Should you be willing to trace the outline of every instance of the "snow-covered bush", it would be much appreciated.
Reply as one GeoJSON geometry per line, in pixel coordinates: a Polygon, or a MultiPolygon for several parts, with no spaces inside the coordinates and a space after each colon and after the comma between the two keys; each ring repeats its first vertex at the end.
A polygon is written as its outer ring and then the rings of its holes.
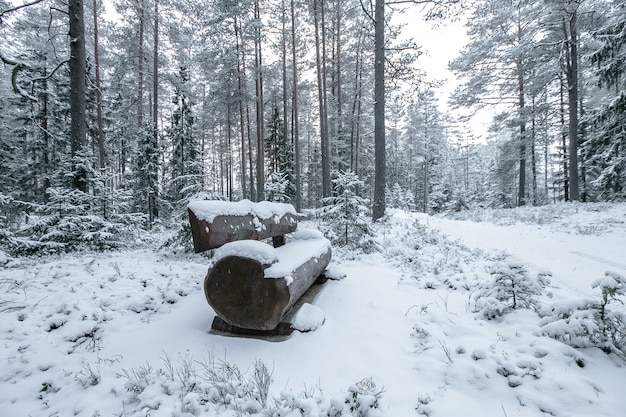
{"type": "Polygon", "coordinates": [[[379,408],[379,402],[383,395],[384,391],[377,388],[375,383],[369,377],[350,386],[347,393],[343,397],[339,396],[328,397],[321,392],[319,394],[311,393],[296,394],[289,392],[283,392],[275,402],[274,407],[269,415],[273,417],[309,416],[332,417],[379,417],[383,415],[379,408]]]}
{"type": "Polygon", "coordinates": [[[44,252],[72,251],[81,249],[106,250],[125,246],[129,236],[139,228],[144,219],[141,215],[116,212],[111,208],[106,218],[97,212],[104,209],[98,197],[76,190],[60,188],[58,189],[48,188],[49,200],[47,204],[35,206],[35,214],[31,215],[29,221],[13,234],[8,243],[8,251],[15,255],[25,255],[44,252]]]}
{"type": "Polygon", "coordinates": [[[474,311],[481,313],[486,319],[493,319],[518,308],[534,309],[538,308],[537,296],[541,295],[544,289],[549,283],[550,274],[545,272],[540,273],[535,276],[531,275],[526,266],[520,263],[511,262],[497,262],[491,266],[489,271],[492,277],[491,281],[480,285],[470,296],[470,300],[474,300],[474,311]]]}
{"type": "Polygon", "coordinates": [[[387,190],[387,203],[388,207],[392,208],[396,208],[408,211],[414,210],[415,206],[414,201],[415,198],[413,194],[410,190],[403,190],[397,182],[392,188],[387,190]]]}
{"type": "Polygon", "coordinates": [[[541,333],[562,341],[574,347],[598,347],[608,353],[615,353],[626,359],[626,313],[610,309],[613,304],[625,304],[621,298],[626,294],[626,278],[616,272],[606,271],[604,277],[593,282],[592,287],[601,290],[600,299],[580,300],[568,303],[561,303],[545,307],[539,312],[543,319],[541,333]]]}
{"type": "Polygon", "coordinates": [[[429,208],[433,214],[448,212],[458,212],[469,209],[466,196],[459,192],[451,191],[452,187],[442,186],[443,187],[438,187],[431,193],[430,198],[429,208]]]}
{"type": "Polygon", "coordinates": [[[364,184],[354,172],[335,172],[334,186],[335,196],[323,199],[324,206],[320,210],[322,220],[326,223],[321,226],[326,236],[335,244],[361,249],[368,252],[374,249],[373,233],[370,226],[368,201],[356,194],[356,188],[363,188],[364,184]]]}
{"type": "Polygon", "coordinates": [[[290,195],[293,195],[293,185],[288,175],[280,171],[270,173],[264,185],[264,188],[267,201],[285,203],[289,203],[291,199],[290,195]]]}
{"type": "Polygon", "coordinates": [[[344,395],[329,396],[322,392],[306,392],[302,393],[282,392],[279,397],[270,401],[269,392],[272,381],[272,374],[263,361],[255,361],[250,373],[243,372],[236,365],[223,361],[217,362],[211,359],[199,363],[189,356],[182,356],[176,363],[166,355],[163,368],[155,368],[148,364],[125,371],[119,376],[125,379],[123,386],[125,399],[123,400],[125,417],[145,416],[147,411],[166,409],[174,410],[173,417],[184,417],[209,415],[265,416],[282,417],[290,416],[363,417],[378,417],[383,415],[379,409],[379,402],[383,395],[383,391],[378,389],[372,379],[365,379],[351,386],[344,395]]]}

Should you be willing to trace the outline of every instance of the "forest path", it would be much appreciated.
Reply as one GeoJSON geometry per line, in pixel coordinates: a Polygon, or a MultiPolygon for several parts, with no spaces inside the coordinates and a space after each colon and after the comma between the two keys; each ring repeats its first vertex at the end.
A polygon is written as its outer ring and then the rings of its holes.
{"type": "Polygon", "coordinates": [[[574,295],[596,298],[597,294],[591,287],[592,282],[602,277],[605,271],[610,270],[626,276],[626,265],[625,261],[626,247],[626,229],[622,221],[617,221],[612,213],[601,212],[588,214],[594,218],[593,224],[603,225],[598,234],[593,234],[578,225],[574,219],[567,229],[563,223],[545,224],[541,225],[520,223],[500,225],[489,222],[479,222],[432,217],[428,218],[429,223],[453,239],[458,239],[468,246],[488,251],[502,251],[538,269],[551,271],[553,285],[567,290],[574,295]]]}

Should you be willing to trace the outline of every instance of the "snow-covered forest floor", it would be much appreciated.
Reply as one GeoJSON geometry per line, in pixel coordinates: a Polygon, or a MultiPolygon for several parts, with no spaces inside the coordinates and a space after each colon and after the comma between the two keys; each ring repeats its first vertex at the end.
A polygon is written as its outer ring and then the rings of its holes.
{"type": "MultiPolygon", "coordinates": [[[[232,337],[209,331],[214,314],[205,300],[201,285],[210,261],[205,255],[182,254],[154,248],[0,260],[0,416],[236,416],[255,415],[294,416],[487,416],[623,416],[626,409],[624,344],[624,284],[620,280],[626,273],[626,204],[561,204],[546,207],[465,212],[452,218],[394,211],[383,222],[374,226],[379,252],[367,253],[335,247],[334,260],[347,274],[344,280],[326,282],[313,304],[325,311],[326,322],[317,330],[280,339],[232,337]],[[598,322],[603,289],[614,288],[617,300],[606,305],[602,317],[613,321],[598,322]]],[[[312,220],[299,227],[317,227],[312,220]]]]}

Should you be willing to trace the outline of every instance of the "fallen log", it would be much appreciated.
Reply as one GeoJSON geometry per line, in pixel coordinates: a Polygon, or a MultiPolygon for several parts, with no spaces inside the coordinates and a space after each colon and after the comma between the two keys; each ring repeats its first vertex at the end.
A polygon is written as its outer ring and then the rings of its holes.
{"type": "Polygon", "coordinates": [[[252,241],[231,242],[218,249],[215,254],[215,263],[209,270],[204,283],[205,296],[208,302],[223,321],[234,327],[264,331],[275,330],[287,312],[325,270],[331,259],[331,244],[317,231],[296,232],[287,245],[275,248],[262,242],[252,241]]]}

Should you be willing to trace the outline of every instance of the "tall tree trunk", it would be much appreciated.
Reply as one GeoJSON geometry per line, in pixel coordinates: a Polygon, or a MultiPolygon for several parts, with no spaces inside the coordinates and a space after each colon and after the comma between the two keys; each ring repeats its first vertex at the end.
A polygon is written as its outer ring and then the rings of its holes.
{"type": "Polygon", "coordinates": [[[374,192],[374,198],[372,216],[374,222],[384,215],[386,203],[385,201],[386,163],[385,153],[386,149],[385,142],[385,95],[384,76],[385,58],[384,31],[385,27],[384,14],[385,0],[376,0],[375,7],[375,68],[374,72],[375,80],[375,108],[374,113],[375,165],[374,192]]]}
{"type": "Polygon", "coordinates": [[[232,143],[232,135],[231,106],[230,102],[227,106],[227,122],[226,127],[227,149],[227,153],[228,157],[227,162],[227,176],[226,180],[227,186],[227,192],[229,201],[234,201],[233,184],[233,166],[232,143]]]}
{"type": "MultiPolygon", "coordinates": [[[[159,27],[159,13],[158,9],[159,1],[155,0],[154,9],[154,40],[153,63],[153,121],[152,152],[157,152],[158,148],[158,101],[159,79],[158,63],[159,27]]],[[[157,180],[151,187],[149,197],[149,212],[150,227],[159,214],[158,205],[158,163],[156,163],[150,168],[155,170],[151,174],[157,180]]],[[[155,155],[152,159],[157,162],[159,157],[155,155]]]]}
{"type": "MultiPolygon", "coordinates": [[[[343,137],[344,135],[343,131],[342,110],[343,103],[342,100],[342,86],[341,69],[342,71],[341,62],[342,61],[341,50],[342,12],[341,1],[337,1],[336,4],[336,62],[336,115],[337,119],[336,124],[337,134],[336,136],[338,144],[344,149],[345,146],[343,137]]],[[[345,163],[345,154],[342,155],[342,163],[345,163]]]]}
{"type": "Polygon", "coordinates": [[[296,25],[294,0],[291,0],[291,14],[292,60],[293,83],[292,94],[292,122],[293,126],[292,128],[295,159],[295,186],[296,190],[295,203],[296,209],[299,213],[302,205],[301,174],[301,156],[299,132],[298,95],[298,77],[296,53],[296,47],[297,43],[296,36],[296,25]]]}
{"type": "MultiPolygon", "coordinates": [[[[257,197],[255,183],[253,153],[253,146],[250,110],[247,92],[247,83],[243,82],[243,86],[245,89],[244,105],[246,124],[245,122],[247,141],[247,145],[248,167],[249,171],[248,175],[249,187],[249,196],[252,201],[257,197]]],[[[238,18],[236,22],[241,39],[241,72],[243,77],[243,81],[245,81],[247,72],[246,65],[246,54],[241,18],[238,18]]]]}
{"type": "Polygon", "coordinates": [[[70,133],[71,154],[74,173],[72,187],[84,192],[88,192],[87,172],[76,159],[84,149],[86,144],[86,56],[85,45],[83,0],[70,0],[68,8],[70,23],[69,27],[70,47],[70,58],[69,62],[70,78],[70,114],[71,118],[70,133]]]}
{"type": "Polygon", "coordinates": [[[313,6],[315,33],[316,55],[316,64],[318,87],[319,115],[320,119],[321,154],[322,164],[322,197],[328,197],[331,195],[330,174],[330,151],[328,133],[328,124],[326,98],[326,84],[325,49],[324,40],[325,36],[324,23],[324,11],[323,0],[314,0],[313,6]],[[321,16],[321,25],[320,22],[320,14],[321,16]]]}
{"type": "Polygon", "coordinates": [[[537,196],[537,154],[536,145],[537,135],[536,128],[537,130],[536,122],[535,118],[537,117],[535,111],[535,97],[533,94],[532,99],[532,116],[530,134],[530,170],[532,178],[533,204],[534,207],[539,203],[537,196]]]}
{"type": "Polygon", "coordinates": [[[568,159],[567,136],[567,131],[565,125],[565,106],[564,91],[565,85],[562,76],[559,76],[560,84],[560,113],[561,135],[561,154],[563,170],[563,181],[564,201],[569,201],[569,178],[568,159]]]}
{"type": "Polygon", "coordinates": [[[287,42],[286,19],[286,11],[285,0],[282,0],[282,14],[281,18],[282,28],[282,51],[282,78],[283,120],[283,137],[284,143],[288,146],[290,145],[288,132],[288,103],[287,80],[287,42]]]}
{"type": "Polygon", "coordinates": [[[323,197],[330,197],[332,193],[331,176],[331,151],[329,131],[328,110],[327,66],[326,61],[327,54],[326,49],[326,30],[325,7],[325,0],[318,0],[321,19],[320,25],[321,31],[321,44],[322,54],[321,58],[322,70],[322,90],[324,122],[323,126],[324,130],[322,137],[322,170],[323,192],[323,197]]]}
{"type": "Polygon", "coordinates": [[[519,177],[518,200],[518,206],[524,206],[526,202],[526,135],[525,106],[524,77],[522,64],[518,62],[517,66],[518,72],[518,97],[519,115],[520,119],[519,124],[520,133],[519,160],[519,177]]]}
{"type": "MultiPolygon", "coordinates": [[[[265,181],[264,162],[264,113],[263,83],[262,64],[262,50],[260,26],[255,26],[255,51],[256,91],[257,141],[257,201],[262,201],[264,198],[264,179],[265,181]]],[[[260,17],[259,0],[255,0],[254,7],[254,15],[257,22],[260,22],[260,17]]]]}
{"type": "MultiPolygon", "coordinates": [[[[43,185],[43,201],[47,203],[47,196],[46,189],[51,186],[50,177],[53,171],[53,165],[51,155],[51,138],[48,120],[50,116],[49,111],[49,104],[50,96],[48,80],[45,78],[42,83],[43,96],[42,99],[41,121],[43,141],[44,145],[42,158],[43,160],[43,170],[45,177],[43,185]]],[[[44,57],[45,62],[44,71],[44,77],[47,77],[47,57],[44,57]]]]}
{"type": "Polygon", "coordinates": [[[241,174],[242,194],[243,198],[252,198],[252,196],[247,193],[246,164],[246,155],[245,146],[246,142],[244,116],[245,118],[244,102],[245,96],[243,86],[243,81],[245,74],[242,73],[242,67],[241,63],[242,59],[240,40],[239,28],[237,20],[237,15],[233,16],[234,22],[234,27],[236,43],[237,63],[237,79],[238,91],[240,132],[241,146],[241,174]]]}
{"type": "Polygon", "coordinates": [[[350,139],[350,170],[358,175],[358,146],[360,131],[360,117],[361,103],[362,81],[362,60],[361,56],[362,52],[362,35],[360,32],[357,42],[355,61],[354,80],[354,95],[351,108],[350,139]]]}
{"type": "Polygon", "coordinates": [[[94,35],[94,54],[95,72],[96,94],[97,121],[98,137],[99,161],[101,170],[105,170],[105,149],[104,144],[105,142],[103,125],[102,98],[99,57],[99,42],[98,23],[97,12],[98,14],[97,0],[93,0],[94,35]]]}
{"type": "Polygon", "coordinates": [[[143,128],[143,91],[144,71],[143,67],[144,55],[144,29],[145,27],[144,4],[143,0],[141,0],[138,11],[139,17],[138,63],[137,100],[137,126],[139,133],[143,128]]]}
{"type": "Polygon", "coordinates": [[[202,86],[202,112],[203,116],[201,120],[201,144],[200,161],[202,161],[201,166],[201,190],[204,191],[206,190],[206,168],[205,164],[206,158],[206,113],[206,86],[204,83],[202,86]]]}
{"type": "MultiPolygon", "coordinates": [[[[577,10],[574,10],[568,13],[569,20],[568,24],[569,34],[567,41],[566,55],[567,63],[567,75],[569,122],[569,179],[570,199],[577,202],[580,198],[579,191],[578,156],[578,63],[578,50],[577,27],[577,10]]],[[[566,28],[566,35],[568,31],[566,28]]]]}

